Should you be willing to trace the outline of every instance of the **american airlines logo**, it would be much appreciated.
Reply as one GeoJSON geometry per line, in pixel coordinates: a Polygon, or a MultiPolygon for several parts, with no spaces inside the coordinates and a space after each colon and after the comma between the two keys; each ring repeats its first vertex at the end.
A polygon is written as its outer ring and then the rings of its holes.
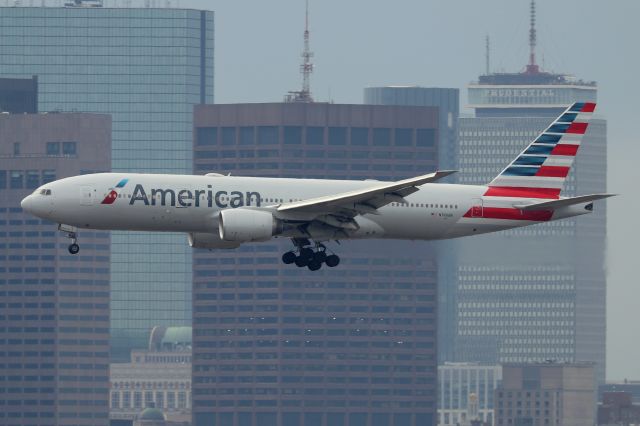
{"type": "Polygon", "coordinates": [[[223,191],[225,190],[214,191],[211,185],[208,185],[206,190],[193,190],[185,189],[177,190],[169,189],[153,188],[148,191],[141,184],[137,184],[134,189],[129,205],[133,205],[137,202],[142,203],[147,206],[157,206],[155,205],[178,207],[198,207],[205,206],[211,208],[215,206],[222,208],[230,207],[235,208],[245,206],[255,206],[260,207],[261,203],[261,194],[257,192],[223,191]]]}
{"type": "Polygon", "coordinates": [[[118,183],[115,188],[111,189],[109,193],[106,196],[101,203],[102,204],[106,204],[108,205],[113,204],[118,197],[118,194],[117,189],[123,188],[127,183],[129,179],[125,178],[118,182],[118,183]]]}

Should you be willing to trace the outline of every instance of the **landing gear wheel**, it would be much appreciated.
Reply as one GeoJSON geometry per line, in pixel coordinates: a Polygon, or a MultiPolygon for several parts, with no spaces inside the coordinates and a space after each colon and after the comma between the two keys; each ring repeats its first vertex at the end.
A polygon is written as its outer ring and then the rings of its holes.
{"type": "Polygon", "coordinates": [[[327,257],[326,252],[322,251],[319,251],[315,253],[313,257],[313,261],[317,262],[321,264],[327,259],[327,257]]]}
{"type": "Polygon", "coordinates": [[[296,266],[301,267],[307,266],[309,263],[309,258],[301,256],[297,256],[299,257],[296,257],[295,262],[296,266]]]}
{"type": "Polygon", "coordinates": [[[326,258],[325,262],[328,267],[334,267],[338,266],[340,262],[340,258],[337,255],[333,254],[334,255],[330,255],[326,258]]]}
{"type": "Polygon", "coordinates": [[[314,259],[310,261],[307,266],[310,271],[316,271],[320,269],[322,265],[322,263],[317,261],[317,260],[314,259]]]}
{"type": "Polygon", "coordinates": [[[299,257],[302,257],[306,259],[312,259],[314,255],[314,251],[310,248],[307,247],[305,248],[300,249],[300,253],[299,257]]]}
{"type": "Polygon", "coordinates": [[[282,255],[282,260],[284,264],[291,264],[295,262],[296,261],[296,257],[295,253],[291,252],[287,252],[282,255]]]}
{"type": "Polygon", "coordinates": [[[80,249],[78,244],[77,243],[73,243],[69,245],[68,250],[70,254],[74,255],[78,253],[79,253],[80,249]]]}

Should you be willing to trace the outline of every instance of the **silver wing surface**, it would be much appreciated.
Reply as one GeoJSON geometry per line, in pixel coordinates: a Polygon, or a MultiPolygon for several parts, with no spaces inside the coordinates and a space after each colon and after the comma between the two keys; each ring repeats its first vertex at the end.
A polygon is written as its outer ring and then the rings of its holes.
{"type": "Polygon", "coordinates": [[[405,197],[419,190],[418,186],[437,181],[457,171],[438,171],[433,173],[393,182],[378,182],[372,181],[370,187],[336,194],[287,203],[279,205],[276,209],[278,215],[285,218],[304,220],[318,220],[332,226],[340,228],[353,229],[356,225],[352,219],[356,216],[362,214],[378,214],[377,209],[392,202],[405,202],[405,197]]]}

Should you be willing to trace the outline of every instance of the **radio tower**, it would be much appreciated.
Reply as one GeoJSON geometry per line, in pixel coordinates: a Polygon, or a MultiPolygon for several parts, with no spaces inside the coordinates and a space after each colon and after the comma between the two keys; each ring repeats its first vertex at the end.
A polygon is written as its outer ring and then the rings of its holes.
{"type": "Polygon", "coordinates": [[[309,1],[306,0],[305,28],[304,35],[304,49],[302,54],[303,62],[300,66],[300,72],[303,74],[302,91],[290,91],[285,98],[285,102],[294,102],[311,103],[313,100],[310,89],[310,78],[313,71],[313,64],[311,61],[313,54],[310,49],[309,14],[309,1]]]}
{"type": "Polygon", "coordinates": [[[526,68],[526,74],[536,74],[540,72],[539,67],[536,63],[535,51],[537,38],[536,37],[536,5],[535,0],[531,0],[530,9],[530,21],[529,42],[530,52],[529,59],[529,63],[526,68]]]}

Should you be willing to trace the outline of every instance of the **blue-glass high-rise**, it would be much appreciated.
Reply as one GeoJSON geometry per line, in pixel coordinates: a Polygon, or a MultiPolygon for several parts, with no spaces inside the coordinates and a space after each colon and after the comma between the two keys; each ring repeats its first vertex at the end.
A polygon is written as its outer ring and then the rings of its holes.
{"type": "MultiPolygon", "coordinates": [[[[38,105],[40,111],[74,111],[108,113],[113,117],[112,167],[114,171],[170,173],[192,173],[192,105],[213,102],[213,51],[214,31],[213,12],[181,9],[74,7],[55,8],[43,7],[0,7],[0,77],[38,77],[40,91],[38,105]]],[[[189,325],[191,320],[191,251],[183,235],[113,232],[111,260],[111,308],[112,350],[115,358],[127,359],[130,347],[145,346],[149,328],[154,325],[189,325]]]]}

